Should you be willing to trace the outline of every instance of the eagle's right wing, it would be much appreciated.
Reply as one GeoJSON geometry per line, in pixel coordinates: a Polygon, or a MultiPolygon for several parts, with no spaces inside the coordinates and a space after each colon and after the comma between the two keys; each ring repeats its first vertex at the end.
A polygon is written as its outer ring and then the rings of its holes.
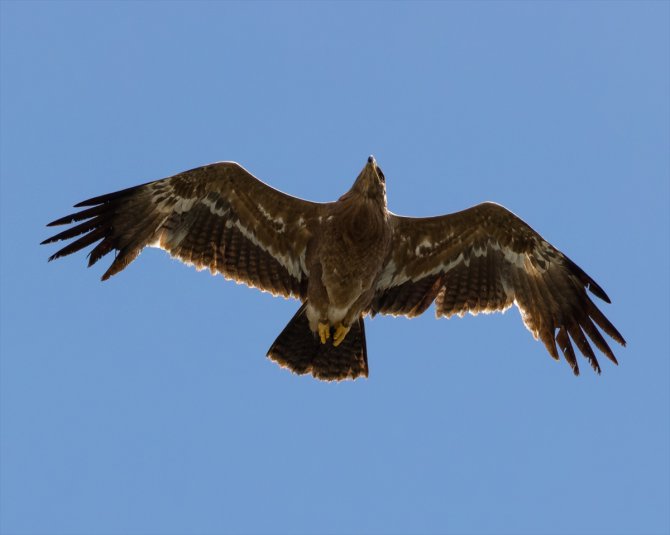
{"type": "Polygon", "coordinates": [[[49,226],[80,223],[42,242],[46,244],[83,235],[51,256],[49,260],[68,255],[99,241],[89,255],[89,267],[114,249],[118,253],[101,280],[106,279],[122,270],[137,257],[145,246],[155,246],[163,249],[182,261],[246,284],[277,295],[304,297],[307,281],[305,262],[306,247],[323,205],[292,197],[270,187],[233,162],[221,162],[193,169],[164,179],[83,201],[74,207],[91,207],[51,222],[49,226]]]}

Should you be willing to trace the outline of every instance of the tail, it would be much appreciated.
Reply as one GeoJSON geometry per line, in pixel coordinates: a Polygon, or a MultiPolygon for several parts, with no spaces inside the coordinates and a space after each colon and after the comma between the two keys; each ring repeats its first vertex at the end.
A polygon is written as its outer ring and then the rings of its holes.
{"type": "Polygon", "coordinates": [[[364,323],[362,316],[355,322],[340,345],[334,348],[331,337],[326,344],[321,344],[317,335],[310,330],[308,319],[305,312],[306,304],[303,304],[274,342],[268,351],[267,356],[283,367],[287,368],[300,375],[310,373],[316,378],[327,381],[349,379],[354,379],[361,376],[368,377],[368,367],[364,323]]]}

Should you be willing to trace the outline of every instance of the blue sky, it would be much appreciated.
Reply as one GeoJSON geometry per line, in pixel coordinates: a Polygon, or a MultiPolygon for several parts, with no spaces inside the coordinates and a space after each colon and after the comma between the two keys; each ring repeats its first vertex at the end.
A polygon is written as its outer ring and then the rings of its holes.
{"type": "Polygon", "coordinates": [[[439,533],[472,534],[658,534],[670,532],[669,286],[670,6],[667,2],[419,3],[117,3],[1,2],[1,459],[0,530],[3,534],[439,533]],[[218,160],[237,160],[260,178],[289,193],[319,201],[333,200],[347,189],[371,153],[387,175],[389,207],[396,213],[421,216],[455,211],[491,199],[514,211],[593,276],[614,301],[602,309],[628,340],[628,348],[617,347],[618,368],[602,358],[603,374],[596,377],[582,359],[582,376],[574,378],[566,362],[555,363],[524,328],[516,309],[497,315],[435,321],[432,310],[416,320],[377,317],[367,323],[370,379],[333,385],[289,374],[263,356],[298,305],[183,266],[158,250],[145,251],[123,274],[101,284],[106,259],[87,271],[83,254],[46,264],[55,248],[37,245],[50,234],[43,224],[67,213],[74,202],[218,160]]]}

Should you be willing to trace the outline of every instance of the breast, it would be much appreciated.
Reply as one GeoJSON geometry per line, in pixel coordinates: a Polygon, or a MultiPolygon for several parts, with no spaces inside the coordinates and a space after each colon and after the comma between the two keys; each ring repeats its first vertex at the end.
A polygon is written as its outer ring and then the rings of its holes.
{"type": "Polygon", "coordinates": [[[386,224],[386,219],[383,212],[369,203],[363,203],[335,214],[324,230],[324,242],[321,250],[322,280],[328,294],[330,304],[334,311],[334,315],[338,315],[341,310],[347,310],[362,296],[371,292],[378,277],[390,245],[390,230],[386,224]]]}

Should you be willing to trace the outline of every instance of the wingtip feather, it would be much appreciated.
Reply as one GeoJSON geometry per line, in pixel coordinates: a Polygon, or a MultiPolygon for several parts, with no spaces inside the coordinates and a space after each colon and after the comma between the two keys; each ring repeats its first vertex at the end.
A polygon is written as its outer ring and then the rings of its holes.
{"type": "Polygon", "coordinates": [[[589,281],[586,285],[589,291],[598,297],[606,303],[611,304],[611,300],[604,290],[596,283],[589,277],[589,281]]]}
{"type": "Polygon", "coordinates": [[[573,261],[565,255],[565,259],[569,267],[581,282],[589,291],[602,300],[611,305],[611,301],[609,297],[600,285],[599,285],[581,268],[573,261]]]}
{"type": "Polygon", "coordinates": [[[92,199],[90,199],[83,201],[82,201],[73,205],[74,208],[79,208],[83,207],[94,206],[101,203],[95,202],[95,198],[92,199]]]}
{"type": "Polygon", "coordinates": [[[124,197],[133,192],[152,182],[148,182],[148,183],[137,185],[114,192],[90,198],[73,205],[76,208],[99,205],[105,203],[124,197]]]}
{"type": "Polygon", "coordinates": [[[70,214],[68,215],[60,218],[50,222],[46,224],[47,227],[51,227],[55,226],[66,225],[72,223],[76,214],[70,214]]]}

